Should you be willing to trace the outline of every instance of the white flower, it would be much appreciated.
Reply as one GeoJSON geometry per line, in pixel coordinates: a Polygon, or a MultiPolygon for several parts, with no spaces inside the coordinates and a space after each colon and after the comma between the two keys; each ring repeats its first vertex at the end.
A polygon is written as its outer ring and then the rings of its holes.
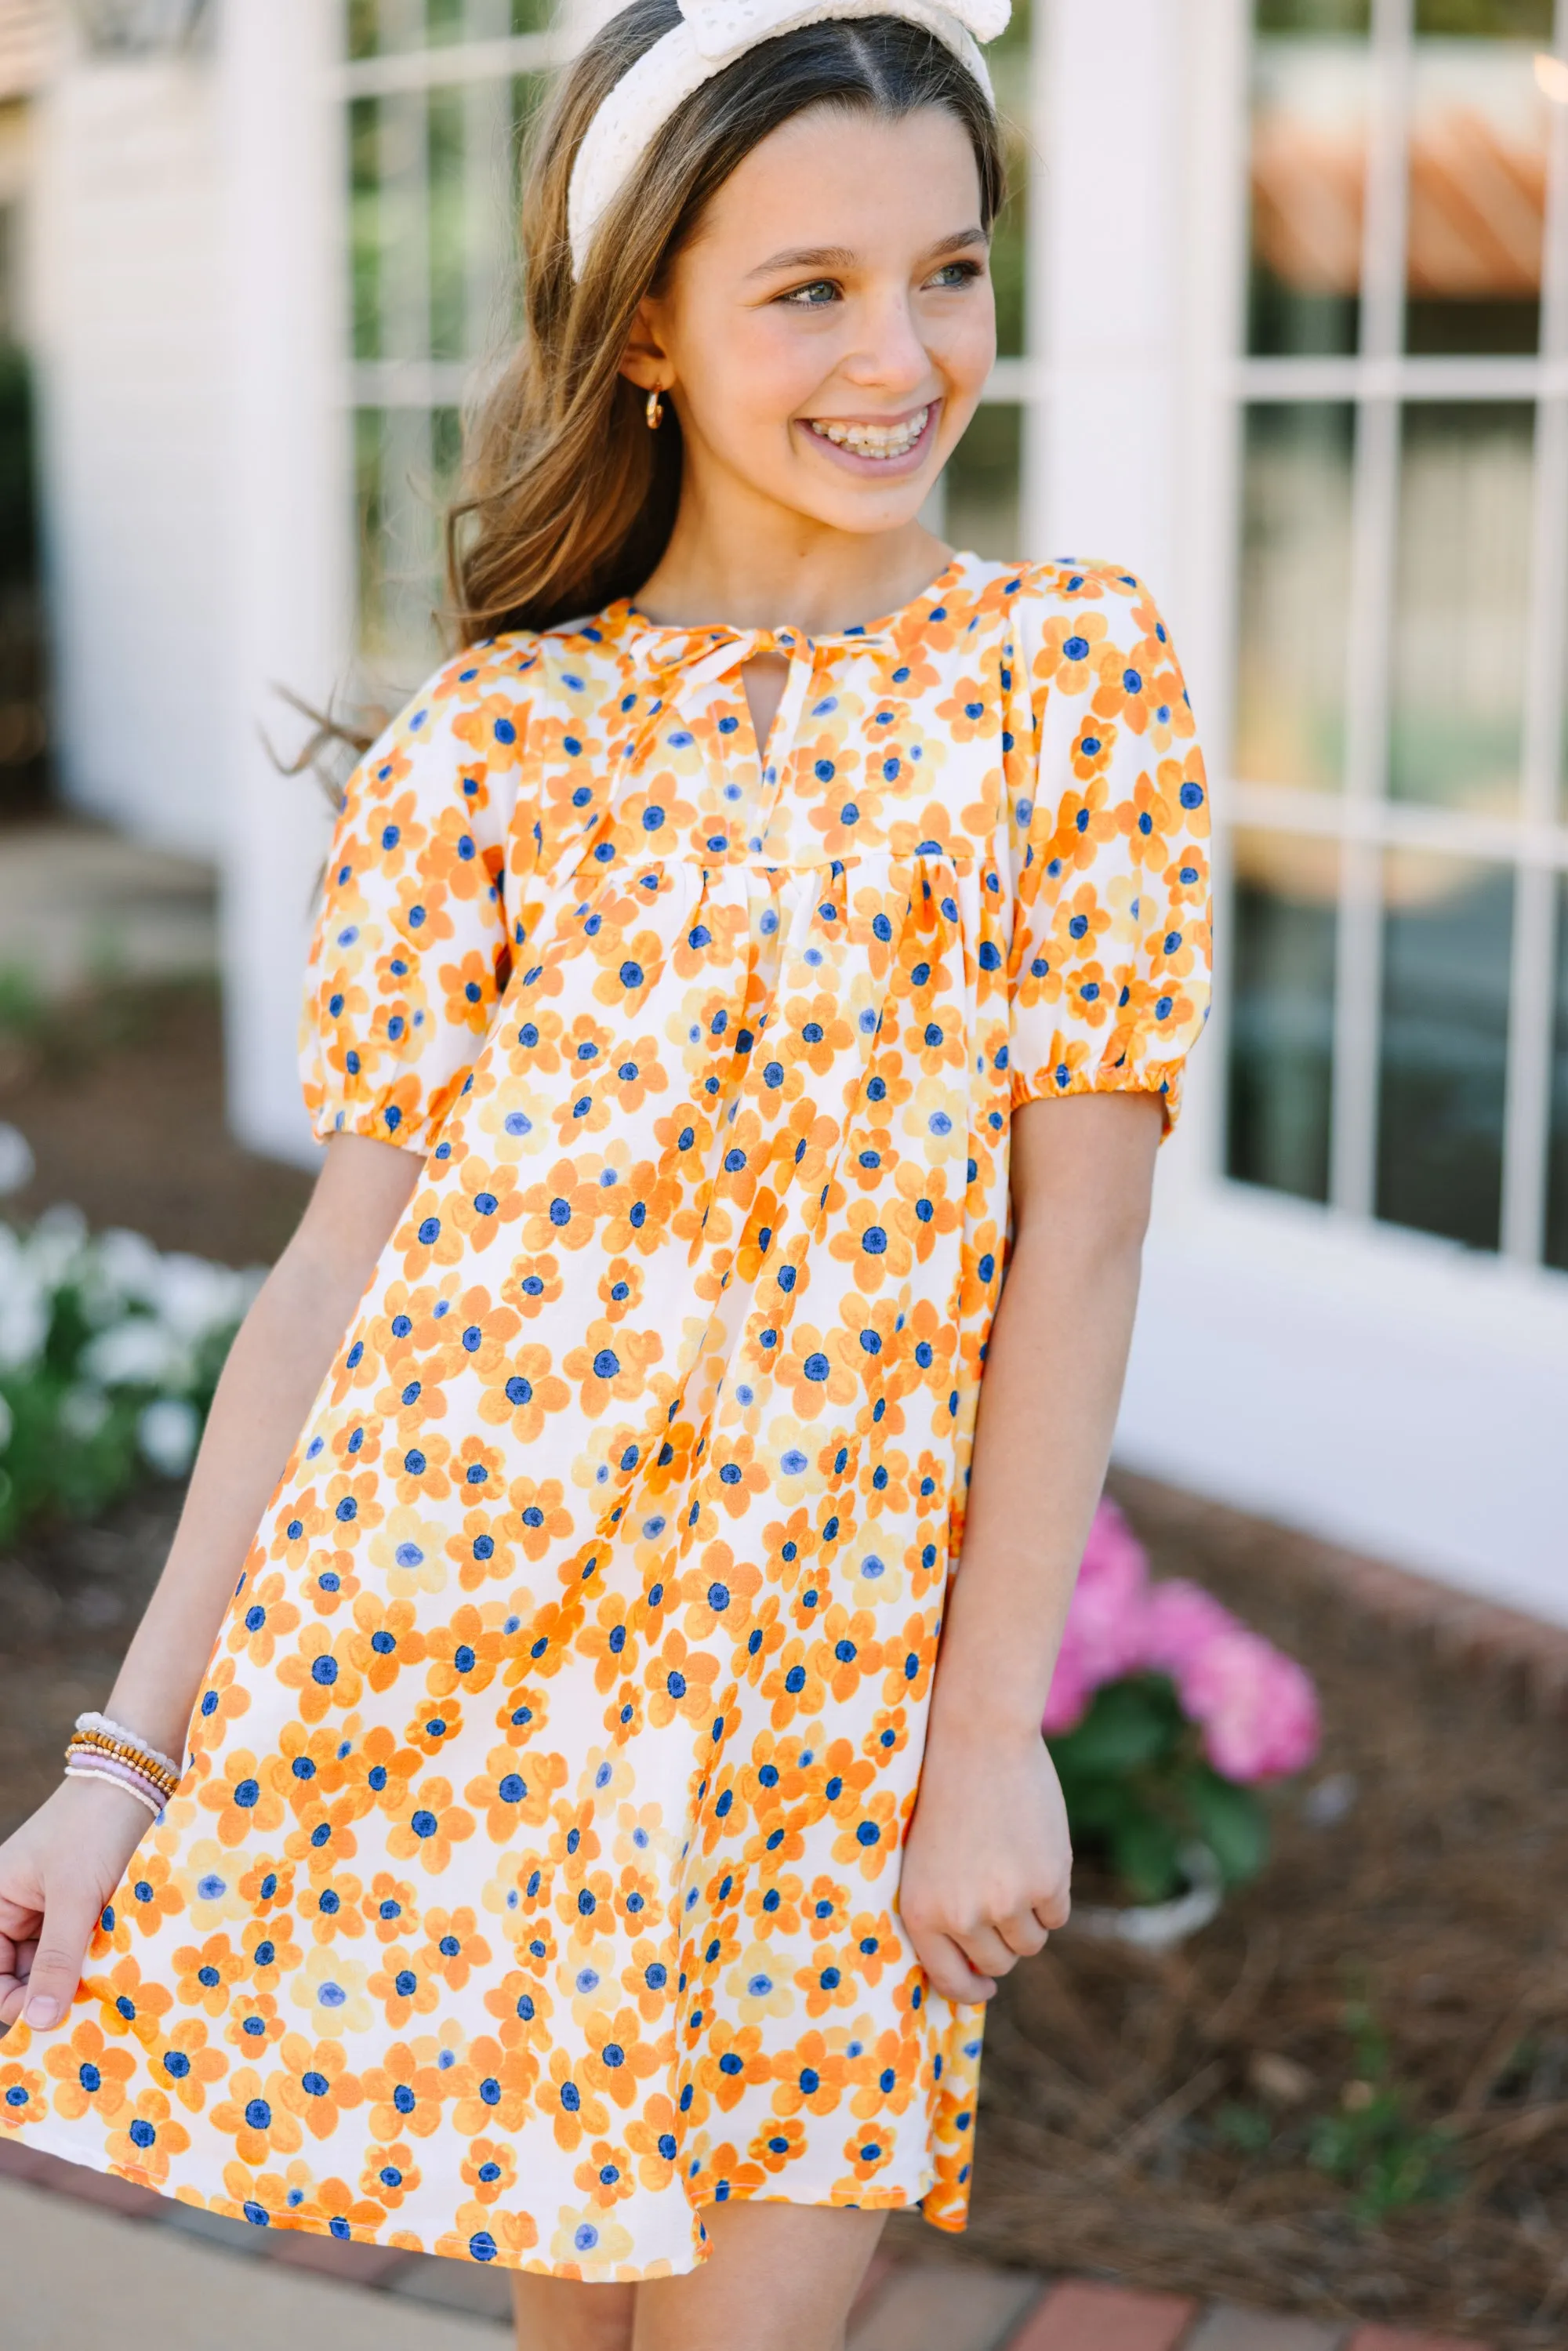
{"type": "Polygon", "coordinates": [[[62,1203],[49,1207],[36,1221],[23,1244],[25,1254],[37,1278],[52,1291],[85,1274],[88,1231],[85,1217],[77,1207],[62,1203]]]}
{"type": "Polygon", "coordinates": [[[156,1309],[161,1259],[159,1252],[143,1236],[125,1228],[110,1228],[95,1237],[81,1282],[89,1318],[99,1326],[112,1320],[131,1301],[156,1309]]]}
{"type": "Polygon", "coordinates": [[[242,1318],[251,1296],[250,1276],[180,1251],[164,1255],[159,1262],[156,1287],[149,1301],[170,1328],[188,1342],[197,1342],[213,1332],[227,1329],[242,1318]]]}
{"type": "Polygon", "coordinates": [[[0,1122],[0,1195],[21,1190],[30,1182],[36,1168],[34,1154],[26,1138],[16,1127],[7,1123],[0,1122]]]}
{"type": "Polygon", "coordinates": [[[68,1390],[61,1399],[58,1410],[59,1422],[66,1434],[84,1441],[90,1440],[99,1430],[110,1409],[109,1400],[100,1389],[78,1384],[68,1390]]]}
{"type": "Polygon", "coordinates": [[[165,1397],[149,1404],[140,1416],[137,1426],[138,1442],[144,1457],[154,1468],[168,1478],[181,1477],[188,1470],[194,1455],[199,1434],[199,1419],[193,1405],[180,1398],[165,1397]]]}
{"type": "Polygon", "coordinates": [[[161,1322],[147,1314],[134,1313],[99,1331],[83,1350],[79,1367],[89,1379],[107,1387],[126,1386],[178,1387],[188,1384],[190,1371],[187,1351],[177,1335],[161,1322]]]}
{"type": "Polygon", "coordinates": [[[31,1367],[43,1352],[51,1319],[50,1288],[41,1280],[24,1244],[9,1228],[0,1224],[0,1370],[19,1371],[31,1367]]]}

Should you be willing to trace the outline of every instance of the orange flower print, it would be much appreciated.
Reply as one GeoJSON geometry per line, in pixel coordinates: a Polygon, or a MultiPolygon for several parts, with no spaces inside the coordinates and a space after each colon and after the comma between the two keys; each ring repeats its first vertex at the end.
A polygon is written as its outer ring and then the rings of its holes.
{"type": "MultiPolygon", "coordinates": [[[[112,2120],[124,2105],[128,2088],[137,2071],[133,2055],[120,2043],[107,2040],[99,2025],[86,2016],[73,2029],[68,2042],[57,2042],[45,2052],[45,2070],[57,2085],[53,2093],[54,2111],[69,2120],[76,2120],[93,2110],[112,2120]]],[[[0,2096],[10,2126],[21,2127],[20,2102],[7,2103],[0,2096]]],[[[35,2095],[24,2074],[19,2076],[31,2097],[35,2095]]]]}
{"type": "Polygon", "coordinates": [[[135,2179],[159,2188],[169,2179],[172,2164],[191,2147],[191,2134],[173,2116],[168,2095],[150,2086],[139,2091],[129,2112],[123,2112],[104,2142],[105,2158],[116,2169],[135,2179]]]}
{"type": "Polygon", "coordinates": [[[0,2050],[5,2129],[255,2225],[596,2280],[668,2274],[702,2258],[705,2201],[821,2195],[962,2226],[972,2164],[982,2017],[940,1999],[898,1922],[898,1854],[917,1791],[948,1573],[961,1544],[974,1428],[1006,1259],[1012,1119],[1034,1099],[1101,1090],[1147,1092],[1171,1123],[1207,999],[1208,791],[1176,652],[1143,581],[1108,563],[1003,565],[966,555],[887,620],[807,643],[780,623],[791,678],[759,769],[741,680],[748,633],[655,623],[623,598],[591,619],[470,644],[423,684],[349,780],[326,871],[305,994],[300,1066],[314,1134],[357,1133],[418,1154],[410,1197],[314,1400],[232,1593],[192,1720],[187,1776],[110,1892],[67,2015],[0,2050]]]}

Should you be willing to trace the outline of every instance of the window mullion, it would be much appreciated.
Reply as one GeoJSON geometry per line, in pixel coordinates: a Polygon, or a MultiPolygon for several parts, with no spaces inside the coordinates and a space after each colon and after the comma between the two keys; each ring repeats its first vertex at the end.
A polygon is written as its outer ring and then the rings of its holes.
{"type": "MultiPolygon", "coordinates": [[[[1363,810],[1385,797],[1389,716],[1389,665],[1395,582],[1400,441],[1399,404],[1389,392],[1364,393],[1358,410],[1353,507],[1344,791],[1347,836],[1343,849],[1335,978],[1334,1050],[1331,1151],[1331,1200],[1343,1213],[1367,1218],[1375,1207],[1382,949],[1383,854],[1356,820],[1363,810]]],[[[1364,362],[1393,360],[1402,344],[1406,195],[1406,126],[1413,0],[1373,0],[1373,94],[1363,230],[1362,355],[1364,362]]]]}
{"type": "MultiPolygon", "coordinates": [[[[1503,1254],[1525,1264],[1539,1263],[1544,1244],[1550,1134],[1557,877],[1548,865],[1530,860],[1518,872],[1511,987],[1501,1239],[1503,1254]]],[[[1563,748],[1563,659],[1568,644],[1568,398],[1542,397],[1536,413],[1530,630],[1522,750],[1521,808],[1527,841],[1555,823],[1563,748]]],[[[1552,109],[1542,287],[1541,352],[1548,366],[1568,352],[1568,108],[1552,109]]],[[[1554,47],[1560,57],[1568,56],[1568,0],[1557,0],[1554,47]]]]}

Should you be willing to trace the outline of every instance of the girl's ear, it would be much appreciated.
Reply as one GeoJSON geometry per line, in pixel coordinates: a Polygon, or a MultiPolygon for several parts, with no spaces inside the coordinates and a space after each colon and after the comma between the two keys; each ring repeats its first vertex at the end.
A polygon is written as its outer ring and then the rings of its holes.
{"type": "Polygon", "coordinates": [[[670,390],[674,376],[659,329],[655,308],[650,298],[644,298],[635,315],[620,363],[620,372],[641,390],[670,390]]]}

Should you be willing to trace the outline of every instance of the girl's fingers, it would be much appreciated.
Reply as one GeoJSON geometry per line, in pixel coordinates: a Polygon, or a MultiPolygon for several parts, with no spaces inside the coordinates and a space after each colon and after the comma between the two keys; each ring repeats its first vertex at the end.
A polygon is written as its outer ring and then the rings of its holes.
{"type": "Polygon", "coordinates": [[[935,1933],[925,1938],[917,1954],[934,1990],[956,2004],[976,2004],[988,2000],[998,1988],[993,1979],[972,1967],[958,1942],[945,1934],[935,1933]]]}
{"type": "Polygon", "coordinates": [[[52,2024],[70,2002],[79,1980],[82,1959],[101,1907],[96,1899],[85,1903],[80,1895],[68,1896],[62,1893],[51,1898],[22,1989],[25,1997],[14,2006],[5,2021],[14,2022],[18,2007],[24,2022],[41,2029],[52,2024]]]}
{"type": "Polygon", "coordinates": [[[1009,1946],[997,1927],[988,1924],[976,1928],[955,1939],[975,1974],[994,1978],[1004,1976],[1015,1966],[1018,1954],[1009,1946]]]}
{"type": "Polygon", "coordinates": [[[0,1958],[0,2025],[14,2022],[19,2015],[26,1995],[28,1978],[37,1949],[36,1940],[22,1940],[8,1946],[9,1956],[0,1958]]]}
{"type": "Polygon", "coordinates": [[[1031,1909],[1013,1914],[998,1923],[998,1930],[1009,1950],[1018,1958],[1033,1956],[1042,1949],[1047,1941],[1049,1929],[1037,1912],[1031,1909]]]}

